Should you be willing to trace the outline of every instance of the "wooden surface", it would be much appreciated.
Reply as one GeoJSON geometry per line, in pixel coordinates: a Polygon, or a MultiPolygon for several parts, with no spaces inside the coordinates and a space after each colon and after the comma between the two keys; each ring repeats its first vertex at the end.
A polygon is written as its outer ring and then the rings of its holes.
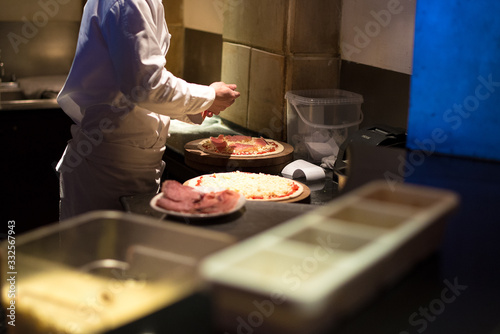
{"type": "Polygon", "coordinates": [[[275,202],[283,203],[287,203],[304,202],[308,202],[305,200],[308,200],[310,196],[311,192],[310,188],[306,185],[300,182],[294,180],[294,182],[298,183],[299,184],[303,187],[303,191],[302,194],[297,197],[289,199],[278,201],[275,202]]]}
{"type": "Polygon", "coordinates": [[[306,185],[300,182],[294,180],[294,182],[295,182],[299,184],[303,187],[303,193],[298,196],[297,197],[283,200],[251,200],[247,199],[247,201],[256,202],[265,202],[286,203],[308,203],[308,200],[310,200],[311,191],[309,187],[306,185]]]}
{"type": "Polygon", "coordinates": [[[207,153],[199,149],[198,144],[206,138],[189,141],[184,147],[184,151],[185,163],[190,167],[200,171],[209,172],[224,172],[237,170],[251,172],[259,172],[273,174],[279,174],[286,165],[293,161],[293,147],[287,143],[279,142],[285,148],[282,152],[271,155],[259,156],[224,156],[207,153]]]}

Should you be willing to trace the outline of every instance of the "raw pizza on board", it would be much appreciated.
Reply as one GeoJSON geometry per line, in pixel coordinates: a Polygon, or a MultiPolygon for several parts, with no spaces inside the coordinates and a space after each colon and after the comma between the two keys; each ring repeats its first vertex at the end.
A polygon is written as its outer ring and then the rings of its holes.
{"type": "Polygon", "coordinates": [[[239,156],[252,157],[272,155],[280,153],[284,151],[284,146],[279,142],[269,139],[265,139],[261,137],[255,137],[239,135],[222,135],[222,134],[217,137],[211,137],[200,141],[198,145],[199,149],[207,153],[225,156],[239,156]]]}
{"type": "Polygon", "coordinates": [[[193,187],[199,187],[219,189],[227,189],[238,192],[248,200],[275,201],[281,201],[286,200],[300,196],[303,192],[304,188],[301,184],[290,179],[284,178],[279,176],[260,173],[252,173],[236,171],[235,172],[217,173],[204,175],[188,180],[183,184],[193,187]]]}

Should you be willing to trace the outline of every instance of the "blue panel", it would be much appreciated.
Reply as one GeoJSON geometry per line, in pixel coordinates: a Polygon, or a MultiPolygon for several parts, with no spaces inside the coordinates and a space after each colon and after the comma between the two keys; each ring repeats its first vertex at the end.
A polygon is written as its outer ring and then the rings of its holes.
{"type": "Polygon", "coordinates": [[[415,31],[415,42],[408,125],[408,148],[461,156],[487,159],[500,160],[500,0],[418,0],[415,31]]]}

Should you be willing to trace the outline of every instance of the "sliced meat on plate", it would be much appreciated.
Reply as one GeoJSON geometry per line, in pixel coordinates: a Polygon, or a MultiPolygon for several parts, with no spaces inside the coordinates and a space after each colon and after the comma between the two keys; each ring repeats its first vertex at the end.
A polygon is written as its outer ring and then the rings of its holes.
{"type": "Polygon", "coordinates": [[[231,210],[236,204],[241,196],[237,192],[230,190],[224,190],[224,191],[205,193],[201,201],[195,204],[195,208],[197,212],[206,213],[226,212],[231,210]]]}
{"type": "Polygon", "coordinates": [[[174,180],[167,180],[162,183],[161,192],[165,195],[163,196],[176,202],[191,201],[199,201],[202,197],[201,193],[195,190],[191,187],[182,185],[182,184],[174,180]]]}
{"type": "Polygon", "coordinates": [[[203,214],[212,213],[222,213],[227,212],[234,208],[238,201],[241,195],[237,191],[227,190],[217,191],[204,193],[197,190],[190,186],[183,185],[175,180],[165,180],[161,188],[163,196],[159,197],[156,203],[157,206],[166,210],[187,213],[203,214]]]}

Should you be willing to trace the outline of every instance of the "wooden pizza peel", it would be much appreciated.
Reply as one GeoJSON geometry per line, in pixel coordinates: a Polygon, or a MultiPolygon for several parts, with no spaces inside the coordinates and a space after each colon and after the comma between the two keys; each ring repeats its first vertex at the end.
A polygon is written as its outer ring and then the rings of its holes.
{"type": "Polygon", "coordinates": [[[303,188],[303,192],[297,197],[280,201],[276,201],[274,202],[281,203],[298,203],[296,202],[305,203],[310,203],[310,196],[311,192],[310,188],[306,185],[300,182],[294,180],[294,182],[299,183],[303,188]]]}
{"type": "Polygon", "coordinates": [[[278,142],[285,147],[283,151],[272,155],[256,156],[249,157],[243,156],[227,157],[205,152],[199,149],[198,144],[205,139],[198,139],[188,142],[184,147],[184,158],[186,165],[196,170],[207,173],[218,172],[243,171],[257,173],[264,173],[276,175],[280,174],[284,167],[288,164],[293,161],[293,146],[283,142],[278,142]]]}

